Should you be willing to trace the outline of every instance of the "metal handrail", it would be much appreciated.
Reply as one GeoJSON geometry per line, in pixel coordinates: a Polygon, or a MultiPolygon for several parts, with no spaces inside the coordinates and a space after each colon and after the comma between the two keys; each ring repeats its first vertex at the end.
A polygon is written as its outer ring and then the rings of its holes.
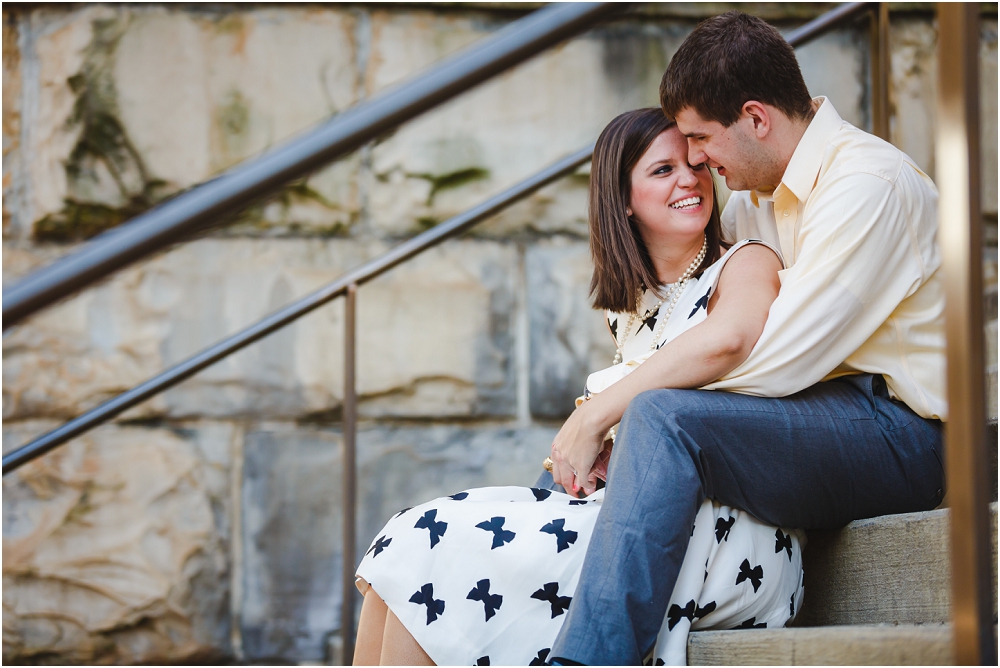
{"type": "Polygon", "coordinates": [[[586,29],[625,5],[618,3],[558,3],[544,7],[432,66],[428,71],[357,104],[328,121],[257,157],[246,161],[215,178],[153,208],[121,226],[100,235],[78,251],[30,275],[3,292],[2,325],[5,330],[31,314],[144,257],[212,225],[297,178],[351,152],[397,126],[586,29]]]}
{"type": "Polygon", "coordinates": [[[486,201],[404,242],[382,255],[348,272],[336,280],[171,367],[146,381],[114,397],[4,456],[2,460],[2,474],[6,475],[31,460],[173,386],[218,361],[292,322],[346,292],[349,286],[364,284],[406,260],[468,229],[548,184],[572,172],[590,159],[593,149],[593,144],[567,157],[486,201]]]}
{"type": "Polygon", "coordinates": [[[979,8],[976,4],[938,3],[938,49],[937,126],[935,132],[936,180],[940,194],[938,239],[941,251],[945,306],[947,393],[949,420],[944,435],[947,504],[949,508],[952,632],[955,663],[961,665],[997,665],[992,579],[997,564],[990,550],[989,468],[983,465],[987,458],[985,387],[983,373],[985,340],[983,323],[979,67],[980,33],[979,8]]]}
{"type": "Polygon", "coordinates": [[[849,19],[853,18],[880,4],[876,2],[852,2],[843,4],[790,32],[785,37],[786,41],[794,47],[802,45],[818,37],[849,19]]]}

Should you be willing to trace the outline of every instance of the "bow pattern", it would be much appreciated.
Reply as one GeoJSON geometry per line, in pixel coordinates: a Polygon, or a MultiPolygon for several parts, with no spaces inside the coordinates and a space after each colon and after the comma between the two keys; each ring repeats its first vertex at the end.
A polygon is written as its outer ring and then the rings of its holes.
{"type": "Polygon", "coordinates": [[[564,529],[565,523],[565,518],[554,520],[542,527],[539,531],[551,534],[556,536],[557,540],[557,553],[567,549],[572,544],[576,542],[578,534],[574,531],[564,529]]]}
{"type": "Polygon", "coordinates": [[[494,517],[488,521],[484,521],[479,523],[475,526],[486,531],[492,531],[494,535],[491,549],[495,549],[511,542],[515,538],[516,533],[503,528],[505,521],[505,517],[494,517]]]}
{"type": "Polygon", "coordinates": [[[707,306],[709,301],[711,292],[711,288],[709,288],[708,292],[696,301],[694,308],[689,315],[688,319],[692,318],[696,314],[699,309],[704,308],[707,310],[707,306]]]}
{"type": "Polygon", "coordinates": [[[776,539],[775,550],[775,554],[779,553],[785,548],[790,563],[792,559],[792,543],[790,534],[784,534],[779,527],[775,534],[776,539]]]}
{"type": "Polygon", "coordinates": [[[384,536],[379,536],[366,553],[366,554],[374,552],[373,558],[378,556],[392,541],[391,537],[388,539],[384,536]]]}
{"type": "Polygon", "coordinates": [[[737,576],[735,584],[739,584],[744,581],[751,580],[755,594],[760,587],[763,576],[763,570],[761,564],[751,568],[748,559],[744,559],[740,566],[740,571],[737,576]]]}
{"type": "Polygon", "coordinates": [[[756,623],[756,617],[751,617],[751,618],[743,622],[738,626],[733,628],[753,629],[758,628],[767,628],[766,622],[756,623]]]}
{"type": "Polygon", "coordinates": [[[559,584],[556,582],[549,582],[532,594],[530,598],[549,602],[551,607],[551,619],[563,614],[570,605],[572,597],[558,595],[559,584]]]}
{"type": "Polygon", "coordinates": [[[537,488],[531,488],[531,491],[537,502],[543,501],[553,494],[550,490],[537,488]]]}
{"type": "Polygon", "coordinates": [[[547,665],[546,660],[552,648],[545,648],[537,651],[537,656],[530,661],[528,665],[531,666],[542,666],[547,665]]]}
{"type": "Polygon", "coordinates": [[[432,583],[428,583],[422,586],[420,590],[416,592],[410,597],[409,602],[427,606],[427,625],[437,620],[438,616],[443,614],[445,607],[445,601],[433,598],[433,587],[432,583]]]}
{"type": "Polygon", "coordinates": [[[687,619],[693,623],[697,619],[702,618],[716,609],[717,605],[715,601],[710,602],[703,607],[697,607],[694,600],[690,600],[683,608],[676,604],[672,604],[669,609],[667,614],[668,620],[668,631],[672,630],[681,619],[687,619]]]}
{"type": "Polygon", "coordinates": [[[715,532],[717,543],[721,543],[724,539],[728,542],[728,537],[731,529],[735,522],[735,517],[730,516],[727,520],[723,520],[721,517],[717,519],[716,523],[715,532]]]}
{"type": "Polygon", "coordinates": [[[503,599],[502,595],[490,593],[490,579],[484,579],[477,582],[477,586],[470,591],[467,596],[467,600],[474,600],[483,602],[485,610],[485,621],[489,621],[496,613],[497,610],[501,607],[503,599]]]}
{"type": "Polygon", "coordinates": [[[425,528],[429,530],[430,548],[433,549],[439,542],[441,537],[445,534],[447,527],[447,523],[442,521],[436,521],[436,508],[428,511],[421,517],[417,521],[413,528],[425,528]]]}

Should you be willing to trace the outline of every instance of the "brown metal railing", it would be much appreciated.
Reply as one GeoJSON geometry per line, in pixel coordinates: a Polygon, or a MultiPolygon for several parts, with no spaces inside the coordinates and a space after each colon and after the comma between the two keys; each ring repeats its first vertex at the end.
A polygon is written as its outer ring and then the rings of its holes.
{"type": "Polygon", "coordinates": [[[992,559],[987,457],[982,296],[982,235],[979,120],[979,62],[980,36],[978,3],[938,3],[938,91],[935,146],[936,180],[939,190],[939,239],[943,260],[947,349],[947,387],[949,414],[945,438],[946,447],[947,501],[950,511],[953,639],[956,663],[968,665],[997,665],[997,654],[994,633],[992,575],[996,566],[992,559]]]}
{"type": "MultiPolygon", "coordinates": [[[[948,427],[948,469],[952,518],[955,637],[956,657],[964,663],[995,662],[990,603],[991,579],[989,569],[989,531],[985,484],[977,481],[983,472],[985,411],[982,396],[982,359],[981,264],[979,235],[978,126],[970,118],[979,87],[971,45],[978,49],[978,32],[972,37],[974,10],[961,11],[947,3],[940,4],[941,29],[941,102],[938,119],[938,182],[941,187],[941,210],[950,212],[941,222],[941,238],[948,284],[949,400],[952,415],[948,427]],[[942,183],[945,165],[965,165],[962,175],[942,183]],[[961,77],[951,77],[952,70],[964,73],[961,77]],[[960,205],[965,214],[954,216],[960,205]]],[[[341,625],[345,664],[353,657],[354,580],[356,531],[356,438],[357,428],[356,339],[357,287],[429,248],[458,235],[543,186],[569,174],[589,160],[593,149],[590,145],[493,198],[404,243],[320,289],[3,457],[3,475],[174,385],[338,297],[345,296],[343,435],[343,593],[341,625]]],[[[785,35],[790,44],[798,47],[867,12],[870,22],[872,132],[889,140],[889,15],[887,3],[845,3],[785,35]]]]}

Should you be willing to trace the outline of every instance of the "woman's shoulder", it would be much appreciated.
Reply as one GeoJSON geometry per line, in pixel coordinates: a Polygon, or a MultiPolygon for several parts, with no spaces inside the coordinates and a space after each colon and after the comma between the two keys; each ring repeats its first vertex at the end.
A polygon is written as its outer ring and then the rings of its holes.
{"type": "Polygon", "coordinates": [[[705,272],[716,280],[731,263],[735,266],[739,265],[764,263],[773,266],[776,260],[779,270],[785,267],[781,252],[769,243],[758,239],[748,238],[740,241],[732,245],[725,254],[705,272]]]}
{"type": "Polygon", "coordinates": [[[749,269],[750,275],[758,273],[762,267],[768,272],[774,272],[783,269],[784,265],[780,252],[768,243],[758,239],[747,238],[733,244],[725,254],[705,272],[700,282],[707,283],[713,287],[717,285],[724,274],[735,272],[741,275],[749,273],[744,269],[749,269]]]}
{"type": "MultiPolygon", "coordinates": [[[[760,250],[767,249],[771,252],[760,257],[769,257],[772,253],[784,269],[784,262],[780,250],[768,243],[760,239],[752,238],[746,238],[732,245],[726,253],[722,256],[717,264],[723,265],[727,262],[740,251],[749,247],[755,247],[754,250],[760,250]]],[[[745,258],[750,257],[750,253],[743,253],[741,257],[745,258]]]]}

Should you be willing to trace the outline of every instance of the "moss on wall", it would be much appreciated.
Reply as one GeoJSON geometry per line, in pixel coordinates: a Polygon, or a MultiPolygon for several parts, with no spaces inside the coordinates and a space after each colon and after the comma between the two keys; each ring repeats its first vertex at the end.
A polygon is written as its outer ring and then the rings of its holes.
{"type": "Polygon", "coordinates": [[[489,170],[479,167],[470,167],[439,175],[424,173],[409,173],[407,176],[428,181],[431,185],[427,200],[427,206],[433,206],[436,195],[440,192],[461,187],[469,183],[488,179],[490,175],[489,170]]]}
{"type": "Polygon", "coordinates": [[[150,208],[159,199],[165,182],[152,178],[120,119],[112,71],[116,48],[127,26],[127,18],[118,18],[93,20],[93,37],[85,52],[84,62],[79,72],[68,78],[67,83],[75,98],[72,112],[66,123],[67,130],[77,131],[77,139],[64,164],[69,187],[63,208],[36,221],[33,228],[33,237],[39,241],[68,242],[90,238],[127,220],[150,208]],[[108,189],[107,178],[113,183],[113,189],[108,189]]]}

